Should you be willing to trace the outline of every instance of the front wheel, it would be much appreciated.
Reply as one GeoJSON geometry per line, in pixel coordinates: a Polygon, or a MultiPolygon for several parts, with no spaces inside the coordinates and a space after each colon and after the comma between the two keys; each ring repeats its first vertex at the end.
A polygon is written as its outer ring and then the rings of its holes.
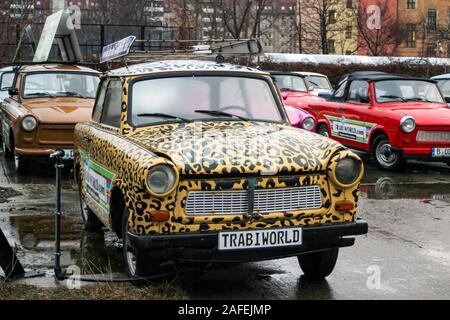
{"type": "Polygon", "coordinates": [[[329,138],[330,136],[328,128],[329,127],[325,124],[320,124],[318,127],[317,132],[318,134],[323,136],[329,138]]]}
{"type": "Polygon", "coordinates": [[[128,232],[129,232],[129,213],[126,207],[123,212],[122,223],[123,257],[125,267],[129,275],[133,277],[141,278],[150,277],[156,275],[159,271],[160,264],[156,261],[151,259],[149,250],[135,248],[131,245],[128,232]]]}
{"type": "Polygon", "coordinates": [[[2,141],[2,147],[5,159],[11,160],[15,157],[14,156],[13,152],[10,151],[6,145],[4,141],[2,141]]]}
{"type": "Polygon", "coordinates": [[[28,159],[25,156],[18,154],[14,151],[14,163],[15,169],[18,174],[25,174],[28,172],[30,164],[28,159]]]}
{"type": "Polygon", "coordinates": [[[311,253],[298,256],[298,259],[300,266],[304,273],[305,277],[313,279],[324,279],[330,275],[333,271],[335,267],[340,249],[336,248],[334,249],[330,249],[326,251],[311,253]]]}
{"type": "Polygon", "coordinates": [[[82,181],[80,173],[78,176],[78,187],[79,193],[80,207],[85,228],[86,231],[95,232],[100,232],[102,229],[103,225],[99,218],[95,215],[95,214],[88,206],[85,201],[82,191],[82,181]]]}
{"type": "Polygon", "coordinates": [[[377,166],[383,170],[390,171],[394,171],[398,170],[401,166],[403,162],[402,156],[398,153],[392,151],[392,147],[390,141],[386,135],[380,135],[374,140],[372,150],[372,155],[374,159],[377,166]]]}

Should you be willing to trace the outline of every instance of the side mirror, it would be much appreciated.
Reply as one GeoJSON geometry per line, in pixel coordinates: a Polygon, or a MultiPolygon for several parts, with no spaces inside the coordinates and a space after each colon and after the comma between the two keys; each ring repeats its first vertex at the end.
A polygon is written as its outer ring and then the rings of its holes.
{"type": "Polygon", "coordinates": [[[445,97],[445,101],[450,104],[450,95],[449,97],[445,97]]]}
{"type": "Polygon", "coordinates": [[[314,87],[310,86],[308,89],[309,92],[312,92],[316,89],[314,87]]]}
{"type": "Polygon", "coordinates": [[[281,97],[282,95],[283,100],[287,100],[288,96],[288,93],[286,92],[281,92],[281,97]]]}
{"type": "Polygon", "coordinates": [[[319,95],[317,96],[326,100],[328,100],[334,95],[330,92],[322,92],[318,94],[319,95]]]}
{"type": "Polygon", "coordinates": [[[16,96],[20,93],[19,92],[17,88],[9,88],[8,91],[9,95],[12,96],[16,96]]]}

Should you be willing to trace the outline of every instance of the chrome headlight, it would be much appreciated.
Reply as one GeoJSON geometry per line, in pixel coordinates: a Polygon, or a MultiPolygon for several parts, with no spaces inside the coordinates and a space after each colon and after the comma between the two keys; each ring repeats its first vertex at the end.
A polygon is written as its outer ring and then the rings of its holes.
{"type": "Polygon", "coordinates": [[[329,175],[331,182],[335,185],[340,188],[349,188],[355,185],[362,179],[364,172],[364,168],[362,162],[358,157],[348,156],[336,161],[332,166],[329,175]]]}
{"type": "Polygon", "coordinates": [[[304,119],[303,124],[303,129],[310,131],[313,131],[316,125],[316,122],[313,117],[308,117],[304,119]]]}
{"type": "Polygon", "coordinates": [[[175,187],[177,180],[177,175],[175,171],[171,166],[165,165],[157,165],[149,170],[146,180],[147,187],[151,193],[157,196],[163,196],[167,195],[172,192],[175,187]]]}
{"type": "Polygon", "coordinates": [[[401,128],[403,132],[408,133],[412,133],[416,128],[416,123],[415,119],[409,116],[405,116],[401,121],[401,128]]]}
{"type": "Polygon", "coordinates": [[[22,127],[25,131],[30,132],[36,129],[37,125],[37,119],[32,116],[27,116],[23,118],[22,123],[22,127]]]}

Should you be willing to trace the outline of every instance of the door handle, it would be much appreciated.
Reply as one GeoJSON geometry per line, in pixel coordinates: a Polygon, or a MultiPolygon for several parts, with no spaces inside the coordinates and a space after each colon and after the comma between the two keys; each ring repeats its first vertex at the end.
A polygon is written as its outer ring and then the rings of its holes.
{"type": "Polygon", "coordinates": [[[92,137],[87,135],[84,135],[83,138],[84,141],[87,142],[92,142],[92,137]]]}

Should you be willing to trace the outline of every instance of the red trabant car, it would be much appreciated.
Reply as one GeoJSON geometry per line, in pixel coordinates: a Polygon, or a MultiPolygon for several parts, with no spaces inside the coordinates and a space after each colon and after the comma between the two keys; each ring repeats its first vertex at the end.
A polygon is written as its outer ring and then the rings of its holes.
{"type": "Polygon", "coordinates": [[[309,87],[309,85],[305,78],[305,76],[298,73],[287,72],[271,71],[270,73],[273,79],[277,85],[281,93],[282,98],[285,105],[297,108],[308,111],[310,103],[317,103],[322,101],[323,99],[314,94],[315,87],[309,87]]]}
{"type": "Polygon", "coordinates": [[[404,159],[414,159],[450,163],[450,111],[435,81],[412,77],[374,72],[357,72],[344,77],[338,85],[331,98],[310,104],[309,112],[317,118],[318,124],[318,133],[332,138],[351,148],[371,153],[377,165],[381,168],[387,170],[395,170],[400,168],[404,159]]]}

